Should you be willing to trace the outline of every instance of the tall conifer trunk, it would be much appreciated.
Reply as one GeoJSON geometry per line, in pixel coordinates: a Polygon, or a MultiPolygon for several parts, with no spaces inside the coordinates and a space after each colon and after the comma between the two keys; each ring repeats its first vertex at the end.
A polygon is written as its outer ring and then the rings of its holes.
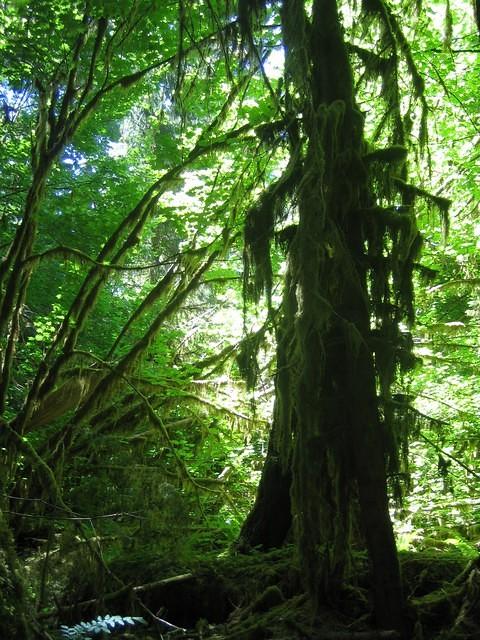
{"type": "MultiPolygon", "coordinates": [[[[314,0],[311,16],[307,16],[303,0],[283,0],[282,22],[286,56],[286,99],[293,111],[300,107],[304,151],[295,192],[298,205],[298,227],[288,249],[289,267],[283,306],[283,328],[278,342],[274,433],[256,505],[242,534],[248,543],[262,544],[251,523],[265,521],[273,495],[278,505],[279,495],[271,480],[272,456],[279,452],[284,470],[291,470],[291,505],[296,539],[307,587],[316,602],[340,596],[341,588],[348,576],[352,521],[363,531],[369,555],[378,628],[403,630],[403,596],[392,524],[389,516],[386,467],[389,454],[385,405],[388,401],[393,368],[383,371],[379,342],[394,362],[402,312],[380,312],[389,296],[371,284],[381,277],[375,274],[375,260],[389,250],[392,270],[398,251],[386,248],[385,226],[378,236],[368,217],[384,196],[374,192],[370,166],[365,161],[367,150],[362,117],[355,104],[353,75],[335,0],[314,0]]],[[[412,217],[405,264],[412,262],[418,233],[412,217]]],[[[392,309],[402,296],[396,293],[392,309]]],[[[285,509],[288,504],[282,484],[285,509]]]]}

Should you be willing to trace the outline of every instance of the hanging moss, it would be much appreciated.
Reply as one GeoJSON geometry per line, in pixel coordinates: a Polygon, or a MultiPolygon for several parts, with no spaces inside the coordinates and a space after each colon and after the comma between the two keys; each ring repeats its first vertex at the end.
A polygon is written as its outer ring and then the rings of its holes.
{"type": "Polygon", "coordinates": [[[242,33],[245,34],[251,33],[252,27],[257,19],[263,14],[266,4],[266,0],[238,0],[237,9],[238,19],[242,33]]]}
{"type": "Polygon", "coordinates": [[[275,236],[275,226],[277,222],[282,220],[284,213],[283,202],[294,189],[298,181],[300,164],[297,156],[293,155],[287,167],[281,177],[268,188],[247,212],[244,225],[244,251],[243,256],[244,268],[243,289],[244,299],[258,302],[264,292],[270,304],[273,276],[270,253],[270,246],[275,236]]]}
{"type": "Polygon", "coordinates": [[[410,202],[414,203],[416,198],[422,198],[428,205],[439,213],[442,224],[444,235],[448,235],[449,225],[449,210],[453,201],[448,199],[431,193],[426,190],[411,184],[401,178],[397,177],[394,180],[396,186],[401,194],[410,200],[410,202]]]}
{"type": "Polygon", "coordinates": [[[394,145],[383,149],[377,149],[364,156],[364,161],[368,163],[375,162],[379,162],[389,164],[403,163],[407,157],[407,150],[404,146],[398,145],[394,145]]]}
{"type": "Polygon", "coordinates": [[[309,65],[307,44],[308,40],[308,25],[303,2],[288,1],[282,3],[281,13],[283,37],[284,44],[286,52],[285,65],[285,77],[287,89],[289,89],[292,83],[296,90],[301,89],[308,77],[308,69],[309,65]]]}
{"type": "Polygon", "coordinates": [[[248,211],[245,222],[244,231],[245,248],[243,257],[244,265],[244,291],[247,298],[258,302],[262,294],[266,293],[268,300],[271,296],[273,274],[270,255],[270,243],[274,234],[275,212],[274,214],[275,198],[270,194],[266,194],[257,204],[248,211]]]}
{"type": "Polygon", "coordinates": [[[269,322],[264,324],[261,330],[247,336],[242,341],[236,359],[240,374],[245,381],[248,389],[255,388],[260,370],[258,362],[258,352],[264,342],[266,332],[269,322]]]}
{"type": "Polygon", "coordinates": [[[265,14],[265,10],[267,4],[266,0],[238,0],[237,5],[238,24],[243,47],[246,51],[248,56],[254,54],[254,50],[253,31],[259,26],[260,20],[265,14]]]}

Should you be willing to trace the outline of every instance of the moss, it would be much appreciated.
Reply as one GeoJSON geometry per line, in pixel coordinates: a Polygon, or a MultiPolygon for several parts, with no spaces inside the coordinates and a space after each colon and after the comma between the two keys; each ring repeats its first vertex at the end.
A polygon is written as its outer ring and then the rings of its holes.
{"type": "Polygon", "coordinates": [[[27,595],[21,573],[21,567],[16,555],[11,534],[3,515],[0,510],[0,638],[22,638],[22,640],[29,640],[34,637],[34,625],[31,615],[32,605],[27,595]]]}
{"type": "Polygon", "coordinates": [[[303,631],[304,637],[308,637],[312,630],[312,612],[308,602],[304,595],[299,595],[268,609],[267,611],[252,613],[248,611],[240,615],[238,621],[232,621],[228,626],[228,640],[255,640],[261,638],[283,637],[285,631],[296,636],[299,631],[303,631]]]}
{"type": "Polygon", "coordinates": [[[252,30],[264,12],[266,3],[266,0],[238,0],[237,8],[239,25],[240,25],[240,30],[243,37],[250,44],[252,37],[252,30]]]}
{"type": "Polygon", "coordinates": [[[261,295],[265,292],[270,299],[273,278],[270,254],[270,242],[274,234],[274,224],[275,216],[274,211],[275,199],[267,194],[260,202],[250,209],[246,217],[244,232],[245,245],[244,256],[244,291],[247,298],[251,299],[255,302],[259,301],[261,295]]]}
{"type": "Polygon", "coordinates": [[[273,277],[270,250],[270,246],[275,236],[275,226],[284,216],[283,203],[295,187],[299,173],[299,164],[297,156],[294,154],[281,177],[269,187],[246,213],[244,228],[244,247],[243,260],[244,266],[243,293],[245,300],[259,301],[261,295],[265,294],[270,305],[273,277]]]}
{"type": "Polygon", "coordinates": [[[252,603],[251,608],[252,613],[260,613],[265,612],[283,603],[285,599],[281,591],[277,585],[273,585],[266,588],[258,598],[252,603]]]}
{"type": "Polygon", "coordinates": [[[407,158],[408,153],[406,147],[399,145],[394,145],[383,149],[377,149],[364,156],[364,161],[368,163],[377,162],[391,164],[403,163],[407,158]]]}
{"type": "Polygon", "coordinates": [[[456,550],[441,550],[443,551],[432,550],[417,552],[400,552],[399,554],[404,582],[407,593],[413,596],[422,596],[433,592],[454,581],[467,566],[468,558],[456,550]]]}

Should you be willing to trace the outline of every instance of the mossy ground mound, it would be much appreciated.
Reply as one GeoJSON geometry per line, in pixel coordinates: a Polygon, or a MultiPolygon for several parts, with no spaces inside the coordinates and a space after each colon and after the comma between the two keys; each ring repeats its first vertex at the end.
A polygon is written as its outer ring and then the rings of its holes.
{"type": "MultiPolygon", "coordinates": [[[[87,591],[93,596],[89,603],[64,610],[55,623],[73,623],[106,613],[143,616],[151,621],[149,629],[130,630],[123,637],[152,638],[158,632],[164,637],[169,633],[160,628],[149,612],[185,630],[173,632],[193,638],[253,640],[293,638],[314,640],[352,638],[367,640],[376,636],[370,592],[370,582],[365,554],[357,554],[353,560],[355,580],[344,588],[335,601],[327,602],[314,612],[303,588],[298,561],[292,546],[266,553],[234,554],[193,562],[189,566],[177,567],[178,576],[173,575],[171,562],[165,563],[159,558],[135,556],[135,562],[120,557],[109,566],[124,583],[136,588],[121,589],[113,596],[99,597],[93,572],[87,591]]],[[[405,552],[400,554],[405,594],[408,599],[407,614],[410,639],[415,640],[463,640],[480,638],[480,563],[478,559],[470,560],[457,552],[429,552],[405,552]]],[[[88,580],[85,574],[81,583],[81,593],[85,594],[88,580]]],[[[64,605],[75,603],[74,593],[69,592],[70,602],[64,605]]]]}

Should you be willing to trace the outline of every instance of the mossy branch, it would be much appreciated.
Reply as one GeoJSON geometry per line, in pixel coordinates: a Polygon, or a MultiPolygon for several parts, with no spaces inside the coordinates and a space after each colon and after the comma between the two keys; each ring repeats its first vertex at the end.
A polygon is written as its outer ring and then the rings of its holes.
{"type": "Polygon", "coordinates": [[[480,278],[463,278],[461,279],[453,279],[443,283],[441,283],[432,287],[427,290],[427,293],[434,293],[438,291],[452,287],[458,287],[459,285],[463,285],[471,287],[476,287],[480,286],[480,278]]]}
{"type": "Polygon", "coordinates": [[[448,215],[452,202],[450,199],[430,193],[430,192],[424,189],[408,183],[398,177],[395,177],[391,179],[401,193],[405,195],[410,201],[414,201],[418,197],[422,198],[430,205],[437,209],[440,215],[445,236],[448,235],[449,225],[449,219],[448,215]]]}
{"type": "Polygon", "coordinates": [[[92,265],[106,270],[126,272],[133,271],[141,271],[158,268],[158,267],[167,263],[162,261],[149,264],[127,265],[105,262],[101,262],[96,259],[89,256],[80,250],[66,246],[57,246],[38,254],[34,254],[28,257],[23,261],[23,265],[33,268],[37,267],[43,260],[55,259],[59,259],[81,265],[92,265]]]}

